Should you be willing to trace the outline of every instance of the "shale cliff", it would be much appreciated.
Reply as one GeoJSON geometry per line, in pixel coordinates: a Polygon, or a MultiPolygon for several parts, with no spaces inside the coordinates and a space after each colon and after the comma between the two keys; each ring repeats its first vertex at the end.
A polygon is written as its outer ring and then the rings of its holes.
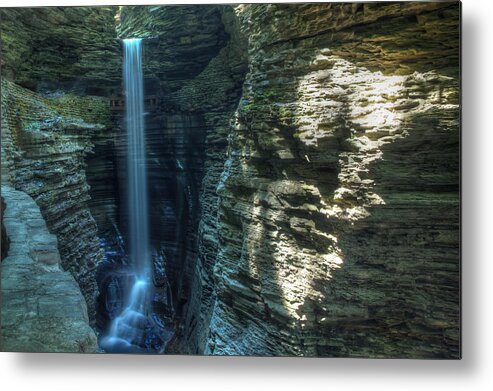
{"type": "Polygon", "coordinates": [[[399,3],[343,4],[319,4],[158,7],[122,7],[117,16],[120,37],[144,37],[144,61],[147,93],[156,96],[157,103],[147,129],[154,142],[175,145],[164,154],[162,147],[155,149],[154,158],[172,174],[150,197],[174,213],[160,213],[158,226],[166,227],[178,220],[179,211],[185,204],[194,216],[187,232],[161,242],[177,308],[177,337],[170,351],[213,354],[304,355],[366,357],[459,357],[459,99],[459,3],[399,3]],[[199,194],[177,203],[165,190],[177,176],[183,178],[176,192],[199,194]],[[168,250],[185,239],[185,256],[173,256],[168,250]],[[200,158],[182,146],[190,143],[204,152],[200,158]]]}
{"type": "Polygon", "coordinates": [[[164,266],[172,289],[177,322],[176,337],[169,348],[169,352],[199,353],[206,340],[211,312],[200,308],[212,309],[214,285],[212,278],[212,268],[216,260],[217,244],[216,239],[218,199],[216,189],[225,161],[230,121],[238,104],[247,67],[246,39],[240,31],[238,20],[231,6],[170,6],[124,7],[120,10],[117,30],[121,37],[144,37],[144,58],[145,94],[158,100],[155,106],[150,105],[146,128],[150,143],[148,162],[151,187],[151,202],[158,206],[151,211],[153,243],[166,258],[164,266]]]}
{"type": "Polygon", "coordinates": [[[156,281],[156,313],[171,321],[175,337],[166,348],[168,353],[354,357],[456,358],[460,356],[459,174],[460,170],[459,33],[460,3],[387,2],[383,3],[338,3],[44,8],[40,9],[2,9],[2,183],[28,194],[38,204],[48,230],[56,236],[61,266],[75,277],[88,304],[89,318],[94,322],[96,307],[107,324],[108,305],[115,300],[110,287],[118,265],[124,263],[126,225],[124,107],[120,38],[143,37],[143,53],[151,235],[156,281]],[[103,267],[98,303],[97,267],[103,267]]]}
{"type": "Polygon", "coordinates": [[[1,185],[2,197],[6,202],[6,208],[2,215],[9,241],[8,255],[2,261],[1,278],[0,351],[41,352],[95,352],[97,348],[96,336],[89,325],[86,303],[75,280],[69,273],[60,269],[60,255],[57,249],[57,237],[49,233],[38,206],[31,197],[6,185],[1,185]]]}
{"type": "Polygon", "coordinates": [[[1,8],[0,13],[0,23],[2,47],[1,63],[2,67],[2,76],[32,90],[46,90],[50,91],[58,89],[76,91],[81,94],[104,95],[115,91],[121,78],[121,64],[120,45],[116,38],[114,22],[117,7],[40,7],[32,8],[25,7],[21,8],[1,8]]]}
{"type": "Polygon", "coordinates": [[[85,173],[85,157],[92,149],[91,137],[97,132],[102,131],[104,126],[96,123],[107,115],[107,101],[97,97],[80,97],[63,94],[57,97],[44,97],[6,80],[2,79],[1,92],[2,96],[1,117],[2,139],[2,181],[30,195],[38,205],[50,231],[56,235],[63,269],[71,272],[80,286],[88,304],[90,317],[94,320],[95,302],[98,292],[95,276],[96,266],[104,259],[97,234],[97,227],[88,207],[89,191],[85,173]],[[84,119],[93,121],[88,123],[84,119]]]}
{"type": "MultiPolygon", "coordinates": [[[[109,110],[109,97],[120,89],[121,71],[121,54],[114,27],[115,7],[51,7],[47,8],[2,8],[0,12],[2,79],[1,89],[2,181],[30,195],[38,205],[50,231],[57,236],[62,268],[72,273],[82,290],[87,303],[91,322],[95,320],[95,302],[98,292],[95,276],[97,265],[103,260],[104,254],[99,242],[98,229],[92,212],[104,222],[99,211],[112,212],[116,207],[114,192],[113,182],[106,180],[106,193],[95,185],[96,197],[91,198],[86,172],[101,174],[101,161],[111,161],[111,153],[102,148],[97,149],[98,155],[94,157],[95,145],[106,145],[114,133],[109,110]],[[100,206],[99,199],[105,200],[106,206],[100,206]],[[87,162],[93,163],[88,171],[87,162]]],[[[106,170],[105,175],[98,175],[94,181],[96,185],[112,175],[112,171],[106,170]]]]}
{"type": "MultiPolygon", "coordinates": [[[[219,247],[213,269],[214,301],[205,354],[302,355],[366,357],[434,357],[453,358],[459,355],[459,131],[459,3],[380,3],[368,4],[242,5],[235,7],[244,35],[248,37],[249,70],[230,136],[228,157],[217,189],[220,201],[216,231],[210,230],[219,247]]],[[[201,307],[202,315],[212,310],[206,305],[201,307]]]]}

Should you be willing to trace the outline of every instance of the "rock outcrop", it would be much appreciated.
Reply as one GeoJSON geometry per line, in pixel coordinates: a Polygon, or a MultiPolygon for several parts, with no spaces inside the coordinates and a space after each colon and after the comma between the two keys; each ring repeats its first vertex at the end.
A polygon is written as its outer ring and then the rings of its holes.
{"type": "Polygon", "coordinates": [[[120,44],[116,38],[114,23],[117,7],[24,7],[20,8],[1,8],[0,13],[0,27],[2,46],[2,76],[32,90],[38,91],[59,89],[75,91],[82,94],[105,95],[114,94],[118,90],[121,79],[121,65],[120,44]]]}
{"type": "MultiPolygon", "coordinates": [[[[156,91],[156,85],[160,90],[161,97],[165,97],[170,93],[178,90],[188,81],[196,77],[218,53],[220,49],[226,45],[228,38],[221,20],[220,7],[205,5],[184,5],[178,6],[169,5],[165,6],[133,6],[121,7],[117,16],[118,20],[117,29],[120,38],[130,38],[137,37],[145,39],[144,48],[144,68],[146,83],[146,94],[150,94],[152,90],[156,91]]],[[[165,102],[171,104],[174,102],[165,102]]]]}
{"type": "MultiPolygon", "coordinates": [[[[204,168],[200,198],[200,219],[196,252],[192,244],[180,269],[181,302],[185,302],[178,352],[218,354],[295,355],[398,357],[457,357],[459,344],[458,153],[458,3],[238,5],[233,16],[231,7],[122,7],[118,30],[121,35],[146,37],[147,83],[158,96],[165,124],[170,124],[168,113],[176,113],[206,129],[204,168]],[[249,69],[238,110],[233,116],[247,61],[249,69]],[[220,13],[225,32],[215,26],[220,13]],[[190,33],[205,25],[204,35],[190,33]],[[248,60],[243,51],[248,37],[248,60]],[[193,68],[188,62],[197,54],[193,68]]],[[[153,140],[168,125],[156,125],[153,140]]],[[[182,238],[196,235],[193,229],[182,238]]],[[[174,145],[173,132],[166,131],[174,145]]]]}
{"type": "Polygon", "coordinates": [[[66,109],[68,116],[75,116],[104,125],[104,129],[93,133],[91,140],[94,145],[94,153],[86,157],[87,165],[87,180],[91,186],[89,208],[99,226],[100,233],[106,233],[118,219],[118,186],[115,142],[121,133],[117,119],[109,117],[108,99],[121,94],[122,64],[121,42],[117,38],[115,27],[115,18],[119,7],[50,7],[26,8],[4,8],[0,10],[1,21],[0,26],[2,45],[2,77],[30,90],[55,97],[50,102],[59,111],[66,109]],[[85,96],[105,96],[104,105],[94,106],[95,99],[85,96]]]}
{"type": "Polygon", "coordinates": [[[97,266],[102,260],[104,255],[100,247],[96,223],[88,207],[89,189],[85,174],[85,156],[93,150],[91,139],[97,131],[103,131],[103,125],[93,123],[98,121],[103,122],[108,112],[108,102],[105,98],[72,96],[63,94],[57,97],[44,97],[6,80],[2,80],[2,114],[1,118],[2,136],[2,181],[30,195],[39,206],[50,231],[57,236],[62,268],[71,272],[80,286],[88,304],[90,319],[94,321],[95,302],[98,292],[95,276],[97,266]],[[83,120],[92,120],[92,124],[83,120]]]}
{"type": "Polygon", "coordinates": [[[38,207],[32,198],[24,192],[17,191],[7,185],[2,185],[1,192],[7,206],[2,217],[10,243],[7,256],[1,263],[0,351],[36,352],[95,352],[97,348],[97,339],[89,324],[86,304],[78,286],[71,274],[60,269],[60,255],[57,248],[57,237],[49,232],[38,207]]]}
{"type": "Polygon", "coordinates": [[[106,230],[109,220],[114,222],[117,211],[117,190],[113,143],[116,129],[110,116],[109,105],[110,97],[120,93],[122,55],[115,29],[115,18],[117,7],[48,7],[44,8],[5,8],[0,10],[2,50],[2,183],[8,183],[32,196],[40,207],[49,228],[58,238],[62,267],[72,273],[81,287],[88,304],[91,323],[95,321],[95,302],[98,292],[95,276],[97,266],[105,255],[100,247],[99,231],[95,219],[106,230]],[[95,190],[90,192],[89,181],[95,190]]]}
{"type": "Polygon", "coordinates": [[[200,353],[200,346],[204,345],[213,304],[212,268],[216,258],[217,244],[215,236],[218,200],[216,189],[224,165],[230,121],[240,99],[242,85],[247,68],[246,39],[240,32],[238,20],[230,6],[168,6],[122,7],[118,31],[121,37],[144,37],[145,94],[156,96],[158,102],[157,107],[149,107],[146,125],[149,144],[149,171],[151,187],[151,204],[158,206],[151,211],[153,243],[167,256],[166,269],[172,288],[176,312],[177,334],[168,351],[173,352],[200,353]]]}
{"type": "Polygon", "coordinates": [[[241,5],[236,8],[243,32],[249,39],[249,70],[230,136],[229,154],[218,188],[220,201],[216,240],[219,247],[213,273],[215,303],[204,353],[209,354],[283,355],[373,357],[455,358],[459,356],[459,52],[459,3],[384,3],[370,4],[241,5]]]}
{"type": "Polygon", "coordinates": [[[16,9],[2,10],[3,75],[2,86],[2,182],[30,194],[39,206],[50,231],[57,236],[62,267],[74,275],[88,303],[90,320],[94,315],[96,266],[104,259],[100,238],[126,232],[123,118],[119,38],[144,37],[146,115],[152,232],[152,245],[169,284],[176,329],[168,353],[364,357],[454,358],[460,357],[459,256],[459,2],[401,3],[254,4],[231,6],[153,6],[85,8],[16,9]]]}

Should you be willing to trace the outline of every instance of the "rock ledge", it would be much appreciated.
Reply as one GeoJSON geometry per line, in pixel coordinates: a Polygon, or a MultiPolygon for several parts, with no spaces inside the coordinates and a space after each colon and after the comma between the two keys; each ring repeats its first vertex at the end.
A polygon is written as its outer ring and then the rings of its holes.
{"type": "Polygon", "coordinates": [[[2,185],[2,196],[7,204],[3,218],[7,235],[10,240],[9,252],[1,265],[1,284],[0,351],[73,352],[95,352],[97,348],[97,337],[89,325],[86,304],[77,284],[69,272],[62,271],[59,265],[60,259],[56,236],[49,233],[38,207],[32,198],[24,192],[16,191],[11,186],[2,185]]]}

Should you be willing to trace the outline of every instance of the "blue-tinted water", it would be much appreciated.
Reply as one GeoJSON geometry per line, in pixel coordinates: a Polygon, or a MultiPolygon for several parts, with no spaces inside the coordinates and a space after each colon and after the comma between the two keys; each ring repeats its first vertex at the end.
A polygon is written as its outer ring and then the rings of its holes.
{"type": "Polygon", "coordinates": [[[100,343],[101,347],[107,351],[136,352],[144,350],[146,334],[144,330],[148,327],[151,311],[152,290],[153,284],[151,283],[152,259],[149,240],[148,204],[147,185],[145,133],[144,124],[144,102],[142,56],[142,41],[138,39],[125,39],[124,44],[124,81],[126,109],[127,149],[128,217],[130,258],[131,270],[124,288],[126,297],[122,312],[112,320],[109,333],[100,343]]]}

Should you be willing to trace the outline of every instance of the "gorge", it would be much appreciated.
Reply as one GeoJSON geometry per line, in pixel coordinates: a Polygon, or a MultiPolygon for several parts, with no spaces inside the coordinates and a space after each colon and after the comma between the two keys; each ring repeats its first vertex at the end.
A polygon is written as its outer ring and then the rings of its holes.
{"type": "Polygon", "coordinates": [[[19,351],[127,352],[180,354],[401,358],[460,358],[460,3],[383,2],[377,3],[245,4],[223,5],[1,8],[1,129],[2,233],[0,349],[19,351]]]}

